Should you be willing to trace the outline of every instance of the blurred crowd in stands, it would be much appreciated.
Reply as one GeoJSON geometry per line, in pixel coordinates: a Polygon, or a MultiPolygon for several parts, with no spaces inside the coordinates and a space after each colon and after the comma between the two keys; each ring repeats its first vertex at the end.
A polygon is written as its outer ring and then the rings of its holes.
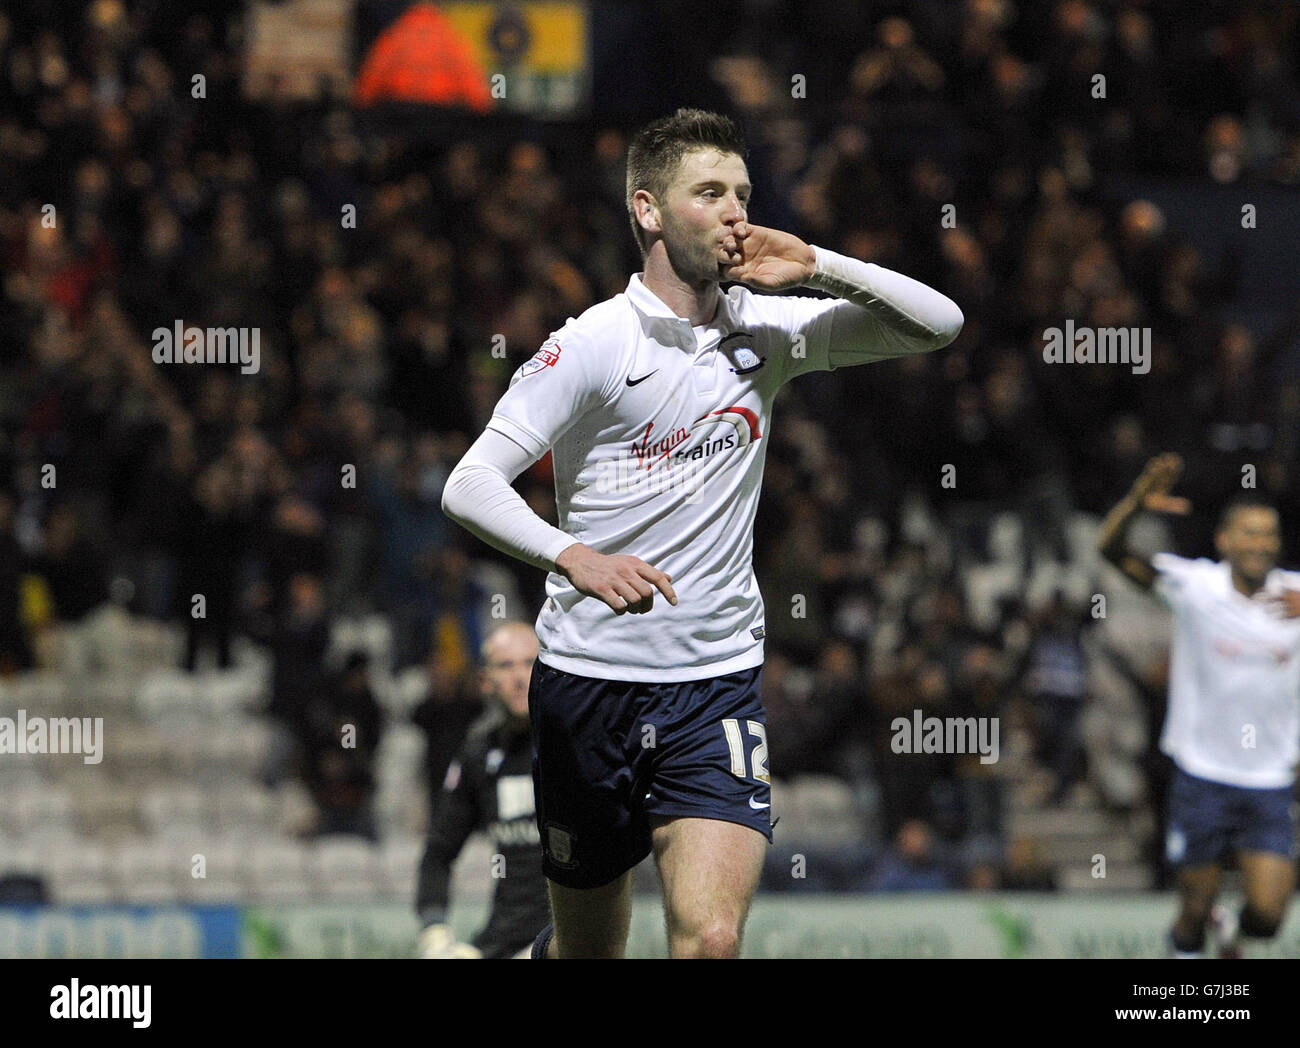
{"type": "MultiPolygon", "coordinates": [[[[1224,320],[1239,283],[1232,253],[1213,260],[1153,202],[1106,191],[1119,175],[1214,185],[1295,187],[1300,180],[1300,104],[1295,65],[1300,13],[1292,5],[990,0],[878,4],[722,0],[709,23],[735,27],[702,62],[751,138],[752,220],[928,281],[961,304],[967,325],[955,346],[925,357],[805,377],[781,395],[755,540],[755,563],[769,611],[765,689],[774,773],[838,776],[879,816],[871,832],[892,845],[860,887],[1050,887],[1032,844],[1007,839],[1007,790],[998,767],[963,755],[891,755],[890,722],[895,715],[990,716],[1029,733],[1046,803],[1066,803],[1082,783],[1099,787],[1082,731],[1095,690],[1093,592],[1130,600],[1090,559],[1076,522],[1105,512],[1156,450],[1180,450],[1192,468],[1182,488],[1204,512],[1174,534],[1180,553],[1207,556],[1212,509],[1254,463],[1262,489],[1280,501],[1292,552],[1300,521],[1293,480],[1300,395],[1286,310],[1264,327],[1224,320]],[[1151,327],[1152,369],[1044,364],[1041,330],[1069,319],[1080,325],[1151,327]]],[[[425,666],[431,690],[421,712],[435,785],[478,701],[471,674],[499,592],[513,616],[532,620],[545,578],[476,542],[441,516],[440,488],[517,368],[565,319],[622,290],[640,264],[624,210],[624,154],[635,119],[554,127],[497,143],[467,116],[459,134],[432,144],[373,131],[343,97],[249,103],[240,94],[240,8],[96,0],[81,6],[34,1],[0,16],[0,673],[51,663],[49,637],[113,604],[188,629],[187,667],[229,664],[232,637],[249,635],[275,653],[273,710],[299,743],[289,768],[362,833],[371,749],[343,758],[330,743],[341,717],[380,731],[363,659],[328,673],[323,658],[330,620],[378,611],[393,625],[394,669],[425,666]],[[151,331],[176,323],[260,329],[261,369],[154,363],[151,331]],[[191,97],[193,74],[206,76],[206,97],[191,97]]],[[[519,480],[530,505],[555,520],[548,459],[519,480]]],[[[1125,661],[1127,677],[1160,696],[1159,647],[1125,661]]],[[[1099,792],[1119,809],[1152,802],[1149,788],[1099,792]]]]}

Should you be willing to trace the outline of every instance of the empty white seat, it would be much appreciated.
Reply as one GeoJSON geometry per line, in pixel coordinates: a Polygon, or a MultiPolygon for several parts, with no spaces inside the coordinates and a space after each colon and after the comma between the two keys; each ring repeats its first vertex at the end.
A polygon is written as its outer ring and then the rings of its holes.
{"type": "Polygon", "coordinates": [[[127,826],[136,827],[139,804],[139,791],[123,781],[109,781],[79,787],[76,797],[76,806],[79,827],[82,833],[93,836],[103,834],[106,830],[127,826]]]}
{"type": "Polygon", "coordinates": [[[273,730],[267,722],[260,719],[249,718],[240,721],[231,728],[232,734],[238,748],[239,758],[238,767],[246,776],[259,776],[265,768],[271,751],[273,730]]]}
{"type": "Polygon", "coordinates": [[[366,841],[356,837],[331,835],[317,839],[311,855],[316,887],[323,896],[333,899],[373,899],[382,893],[382,870],[375,849],[366,841]]]}
{"type": "Polygon", "coordinates": [[[18,675],[12,686],[9,698],[13,708],[24,708],[33,714],[59,708],[64,705],[67,692],[67,678],[65,674],[50,670],[39,670],[18,675]]]}
{"type": "Polygon", "coordinates": [[[167,826],[176,825],[214,829],[216,820],[213,814],[210,794],[198,787],[177,783],[146,789],[141,798],[140,816],[143,824],[150,833],[161,833],[167,826]]]}
{"type": "Polygon", "coordinates": [[[414,725],[398,723],[387,727],[383,734],[376,756],[377,770],[382,777],[386,769],[396,768],[406,772],[416,769],[420,766],[426,746],[424,733],[414,725]]]}
{"type": "Polygon", "coordinates": [[[72,793],[64,787],[52,785],[22,787],[9,793],[5,802],[12,831],[18,834],[27,834],[40,827],[49,827],[56,824],[73,828],[76,821],[76,809],[72,793]]]}
{"type": "Polygon", "coordinates": [[[189,863],[181,850],[156,840],[133,838],[119,844],[112,851],[113,872],[117,897],[127,902],[140,903],[171,901],[177,898],[180,878],[189,874],[189,863]]]}
{"type": "Polygon", "coordinates": [[[136,694],[136,705],[141,713],[149,717],[156,717],[166,712],[176,710],[194,710],[198,705],[197,692],[198,684],[190,674],[174,669],[157,669],[144,676],[140,682],[136,694]]]}
{"type": "Polygon", "coordinates": [[[419,666],[409,666],[392,678],[393,688],[391,694],[391,699],[397,711],[404,714],[415,708],[427,697],[429,690],[428,671],[419,666]]]}
{"type": "Polygon", "coordinates": [[[62,905],[101,905],[113,902],[115,897],[111,882],[106,879],[98,881],[83,879],[62,883],[54,881],[50,889],[55,903],[62,905]]]}
{"type": "Polygon", "coordinates": [[[419,865],[423,857],[426,839],[420,835],[401,833],[392,836],[381,844],[381,860],[389,897],[398,899],[413,898],[417,882],[419,865]]]}
{"type": "Polygon", "coordinates": [[[48,877],[54,901],[58,903],[106,902],[112,895],[112,866],[108,848],[99,841],[79,836],[70,838],[56,839],[40,847],[45,857],[44,871],[48,877]]]}
{"type": "Polygon", "coordinates": [[[253,782],[231,782],[214,794],[214,805],[217,821],[228,831],[245,831],[251,834],[268,832],[275,822],[276,810],[276,796],[271,790],[253,782]]]}
{"type": "Polygon", "coordinates": [[[360,632],[364,646],[370,653],[373,660],[381,665],[386,665],[390,659],[393,640],[391,623],[386,616],[376,614],[368,616],[361,621],[360,632]]]}
{"type": "Polygon", "coordinates": [[[237,667],[229,670],[212,672],[204,678],[200,689],[203,707],[212,718],[217,719],[243,716],[246,712],[258,709],[263,703],[262,693],[268,686],[257,669],[248,667],[237,667]]]}
{"type": "Polygon", "coordinates": [[[301,842],[286,838],[267,838],[250,842],[248,850],[252,895],[260,901],[307,901],[313,897],[313,891],[307,868],[307,849],[301,842]]]}

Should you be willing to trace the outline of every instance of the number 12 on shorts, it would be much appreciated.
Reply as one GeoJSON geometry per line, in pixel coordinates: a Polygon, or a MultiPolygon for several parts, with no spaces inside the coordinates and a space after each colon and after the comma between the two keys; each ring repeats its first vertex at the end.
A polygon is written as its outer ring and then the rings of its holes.
{"type": "Polygon", "coordinates": [[[746,724],[749,734],[760,741],[752,752],[752,775],[747,772],[745,747],[739,720],[735,718],[728,718],[721,721],[729,748],[732,773],[740,778],[748,777],[770,784],[770,779],[767,763],[767,738],[764,724],[754,720],[746,720],[746,724]]]}

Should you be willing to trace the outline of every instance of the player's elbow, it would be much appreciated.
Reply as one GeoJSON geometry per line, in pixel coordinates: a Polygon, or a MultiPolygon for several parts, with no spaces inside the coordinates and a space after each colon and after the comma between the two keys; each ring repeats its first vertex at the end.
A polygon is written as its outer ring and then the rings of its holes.
{"type": "Polygon", "coordinates": [[[946,347],[956,340],[964,325],[964,315],[958,305],[952,300],[943,295],[943,303],[936,311],[936,322],[926,350],[931,351],[946,347]]]}
{"type": "Polygon", "coordinates": [[[450,519],[463,526],[469,510],[465,481],[468,470],[459,465],[451,471],[444,485],[440,501],[442,512],[450,519]]]}

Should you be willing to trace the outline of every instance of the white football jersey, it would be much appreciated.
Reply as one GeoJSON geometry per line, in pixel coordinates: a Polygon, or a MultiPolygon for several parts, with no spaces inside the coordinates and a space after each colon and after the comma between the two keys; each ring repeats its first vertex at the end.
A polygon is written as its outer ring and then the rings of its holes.
{"type": "Polygon", "coordinates": [[[1274,569],[1267,578],[1264,590],[1253,598],[1244,597],[1232,584],[1229,564],[1204,558],[1192,560],[1161,552],[1151,560],[1158,573],[1155,590],[1171,606],[1175,622],[1171,649],[1169,703],[1160,746],[1185,772],[1206,779],[1249,788],[1276,788],[1291,785],[1300,753],[1300,618],[1286,619],[1268,605],[1266,596],[1285,588],[1300,589],[1300,573],[1274,569]]]}
{"type": "Polygon", "coordinates": [[[579,675],[616,680],[677,682],[723,675],[762,664],[765,608],[751,567],[752,537],[774,400],[781,385],[802,373],[912,352],[865,309],[843,299],[758,295],[738,284],[720,296],[714,320],[699,329],[674,314],[635,274],[625,291],[570,320],[517,370],[487,425],[538,457],[552,449],[559,528],[602,554],[632,554],[670,575],[679,603],[674,607],[657,591],[652,611],[643,615],[617,615],[602,601],[581,594],[558,572],[547,576],[547,598],[536,622],[543,663],[579,675]]]}

